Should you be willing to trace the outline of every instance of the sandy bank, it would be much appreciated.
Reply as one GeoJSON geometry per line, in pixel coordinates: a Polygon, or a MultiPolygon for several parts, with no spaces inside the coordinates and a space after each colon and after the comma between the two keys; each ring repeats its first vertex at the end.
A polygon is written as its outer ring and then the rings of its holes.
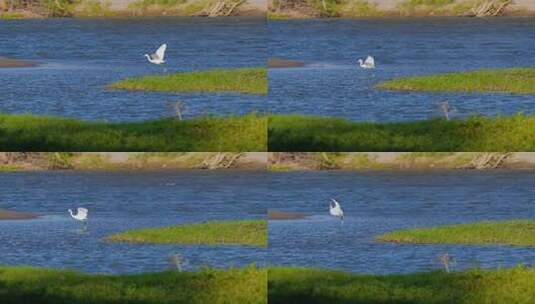
{"type": "Polygon", "coordinates": [[[7,58],[5,57],[0,57],[0,68],[13,68],[32,67],[37,66],[37,63],[29,61],[20,60],[7,58]]]}
{"type": "Polygon", "coordinates": [[[71,153],[51,153],[31,152],[27,153],[9,152],[0,152],[0,170],[11,171],[60,170],[178,170],[201,169],[211,170],[222,169],[265,170],[267,166],[267,153],[263,152],[232,153],[200,152],[141,153],[133,152],[93,152],[71,153]]]}
{"type": "Polygon", "coordinates": [[[307,217],[306,215],[301,213],[295,212],[286,212],[274,210],[268,210],[267,214],[268,220],[288,220],[303,219],[307,217]]]}
{"type": "MultiPolygon", "coordinates": [[[[281,1],[269,0],[268,11],[271,18],[278,19],[297,19],[306,18],[329,17],[357,18],[366,17],[398,17],[453,16],[472,16],[474,11],[478,11],[481,7],[494,1],[492,5],[494,9],[502,6],[500,0],[482,0],[478,1],[470,0],[426,1],[392,0],[349,0],[338,2],[326,0],[328,4],[337,3],[326,10],[322,10],[321,6],[315,6],[308,2],[304,2],[296,0],[287,0],[281,1]],[[482,1],[489,1],[488,3],[482,1]]],[[[504,7],[506,9],[500,10],[500,14],[504,16],[535,16],[535,1],[531,0],[514,0],[504,7]]]]}
{"type": "Polygon", "coordinates": [[[274,171],[332,170],[452,170],[482,170],[499,169],[522,170],[535,170],[535,152],[501,152],[491,153],[469,152],[419,152],[415,153],[397,152],[369,152],[335,153],[320,152],[304,153],[278,153],[269,153],[268,169],[274,171]]]}
{"type": "Polygon", "coordinates": [[[293,60],[289,60],[277,58],[269,58],[267,64],[268,68],[290,68],[301,67],[305,66],[305,63],[300,61],[293,60]]]}
{"type": "Polygon", "coordinates": [[[21,220],[34,219],[38,217],[36,214],[21,212],[12,211],[0,209],[0,220],[21,220]]]}

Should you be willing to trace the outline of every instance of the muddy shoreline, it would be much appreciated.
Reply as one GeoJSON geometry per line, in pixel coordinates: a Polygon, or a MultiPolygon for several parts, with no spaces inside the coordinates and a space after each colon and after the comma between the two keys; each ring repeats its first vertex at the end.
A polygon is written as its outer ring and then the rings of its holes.
{"type": "Polygon", "coordinates": [[[308,216],[304,214],[296,212],[286,212],[275,210],[268,210],[267,215],[268,220],[289,220],[304,219],[308,216]]]}
{"type": "Polygon", "coordinates": [[[306,65],[304,62],[296,60],[292,60],[277,58],[270,58],[267,63],[267,67],[270,68],[293,68],[302,67],[306,65]]]}
{"type": "Polygon", "coordinates": [[[21,60],[8,58],[4,57],[0,57],[0,68],[21,68],[34,67],[38,65],[36,62],[21,60]]]}
{"type": "Polygon", "coordinates": [[[0,209],[0,220],[23,220],[34,219],[38,218],[38,215],[32,213],[22,212],[13,211],[2,209],[0,209]]]}

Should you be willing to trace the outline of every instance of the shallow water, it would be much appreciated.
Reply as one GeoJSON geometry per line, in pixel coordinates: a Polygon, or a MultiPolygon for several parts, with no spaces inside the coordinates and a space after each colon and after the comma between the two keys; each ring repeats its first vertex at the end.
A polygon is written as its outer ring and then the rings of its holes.
{"type": "Polygon", "coordinates": [[[154,52],[161,43],[168,43],[165,66],[168,72],[255,66],[264,66],[267,58],[266,37],[267,32],[264,20],[259,18],[168,18],[90,19],[57,19],[0,21],[0,56],[38,61],[41,65],[35,68],[0,69],[0,112],[45,114],[95,120],[118,121],[134,121],[160,118],[173,115],[169,102],[182,101],[186,107],[184,116],[241,114],[265,109],[265,97],[239,94],[167,93],[113,91],[106,88],[108,84],[127,77],[163,73],[163,67],[149,64],[142,54],[154,52]]]}
{"type": "Polygon", "coordinates": [[[445,171],[441,172],[377,172],[363,173],[347,172],[279,173],[269,175],[270,207],[278,210],[303,212],[311,216],[307,220],[269,221],[269,239],[268,264],[328,268],[354,272],[382,274],[391,273],[408,273],[442,268],[438,257],[447,253],[456,261],[450,268],[457,270],[480,266],[487,268],[510,267],[520,264],[535,265],[535,252],[533,248],[505,246],[421,245],[384,243],[375,241],[374,237],[386,232],[399,229],[488,220],[500,220],[520,218],[535,218],[535,187],[535,172],[488,171],[484,172],[445,171]],[[339,220],[328,215],[328,204],[332,196],[340,201],[346,217],[342,226],[339,220]]]}
{"type": "Polygon", "coordinates": [[[6,209],[40,213],[42,217],[36,220],[0,221],[0,265],[27,265],[57,268],[67,268],[100,273],[128,273],[167,270],[170,266],[169,259],[172,254],[178,253],[186,259],[185,269],[195,269],[202,266],[224,267],[243,266],[251,263],[264,264],[266,249],[241,246],[194,246],[172,245],[147,245],[112,243],[102,240],[108,235],[130,229],[213,220],[264,218],[266,209],[263,197],[265,193],[265,173],[236,171],[212,172],[187,171],[182,173],[162,172],[144,173],[124,172],[108,173],[72,172],[0,173],[0,209],[6,209]],[[87,232],[83,231],[82,226],[68,216],[67,209],[83,206],[89,209],[89,218],[87,232]]]}
{"type": "Polygon", "coordinates": [[[408,19],[322,20],[302,20],[269,22],[269,52],[271,57],[305,61],[308,65],[302,68],[271,69],[269,74],[270,84],[268,106],[269,112],[335,116],[364,121],[401,121],[426,119],[440,115],[439,104],[447,100],[453,109],[452,116],[461,118],[471,114],[496,115],[506,115],[519,112],[531,113],[535,111],[535,95],[523,95],[466,93],[440,93],[400,92],[377,90],[372,87],[383,80],[406,76],[490,68],[535,66],[535,18],[472,19],[468,18],[412,18],[408,19]],[[369,54],[376,58],[377,70],[363,70],[356,67],[356,60],[369,54]]]}

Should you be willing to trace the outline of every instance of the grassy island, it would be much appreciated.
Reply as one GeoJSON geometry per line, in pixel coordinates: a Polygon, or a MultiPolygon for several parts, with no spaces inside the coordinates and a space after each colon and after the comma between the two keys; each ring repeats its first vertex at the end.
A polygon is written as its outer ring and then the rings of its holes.
{"type": "Polygon", "coordinates": [[[267,270],[250,266],[245,268],[224,270],[206,269],[196,272],[175,272],[147,273],[131,275],[92,275],[73,271],[23,267],[0,267],[0,303],[7,304],[30,303],[35,304],[124,304],[130,303],[147,304],[154,304],[189,303],[194,304],[213,303],[217,304],[230,303],[242,303],[263,304],[267,303],[266,295],[267,291],[267,270]]]}
{"type": "Polygon", "coordinates": [[[424,76],[408,77],[390,80],[385,82],[379,83],[376,87],[382,89],[396,90],[419,91],[458,92],[476,92],[485,93],[489,92],[519,94],[535,94],[535,68],[512,68],[508,69],[493,69],[465,72],[449,73],[424,76]]]}
{"type": "Polygon", "coordinates": [[[253,114],[241,116],[213,117],[203,117],[186,120],[164,119],[140,122],[122,123],[92,122],[53,117],[29,115],[14,115],[0,114],[0,151],[37,151],[41,152],[52,151],[74,152],[78,151],[87,152],[91,151],[150,152],[185,151],[189,152],[234,151],[266,151],[266,118],[253,114]]]}
{"type": "Polygon", "coordinates": [[[267,221],[263,220],[240,220],[238,221],[216,221],[204,223],[197,223],[155,228],[132,230],[116,234],[106,238],[111,241],[138,243],[169,244],[193,244],[216,245],[241,245],[267,247],[267,221]]]}
{"type": "Polygon", "coordinates": [[[157,75],[153,75],[129,78],[112,84],[109,87],[113,89],[138,90],[164,92],[207,92],[211,93],[226,92],[234,92],[238,93],[266,95],[268,90],[267,69],[262,66],[257,68],[217,69],[204,71],[184,72],[157,75]]]}
{"type": "Polygon", "coordinates": [[[435,227],[410,229],[396,231],[387,233],[378,237],[377,240],[400,243],[444,244],[494,245],[533,246],[535,246],[535,220],[512,220],[508,221],[490,221],[452,225],[447,225],[435,227]]]}

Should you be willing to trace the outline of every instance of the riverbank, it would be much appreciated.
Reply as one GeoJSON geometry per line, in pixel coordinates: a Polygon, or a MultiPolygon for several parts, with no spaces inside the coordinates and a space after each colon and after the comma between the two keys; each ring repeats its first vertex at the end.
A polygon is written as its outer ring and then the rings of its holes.
{"type": "Polygon", "coordinates": [[[171,170],[190,170],[194,169],[209,170],[231,169],[248,170],[265,170],[267,165],[267,153],[263,152],[71,152],[0,152],[0,171],[30,171],[53,170],[171,170]]]}
{"type": "Polygon", "coordinates": [[[180,151],[195,152],[224,151],[228,152],[237,151],[263,151],[267,150],[266,118],[255,114],[250,114],[242,116],[210,117],[193,118],[188,120],[164,119],[143,122],[121,123],[90,122],[64,118],[29,115],[18,115],[0,114],[0,121],[0,151],[22,151],[27,152],[40,151],[65,151],[70,152],[81,151],[85,152],[116,151],[176,152],[180,151]]]}
{"type": "Polygon", "coordinates": [[[201,244],[214,246],[219,245],[239,245],[248,246],[267,247],[267,221],[263,220],[237,220],[233,221],[214,221],[202,223],[185,224],[172,226],[131,230],[115,234],[106,238],[106,240],[113,242],[141,243],[142,244],[172,244],[195,245],[201,244]]]}
{"type": "Polygon", "coordinates": [[[306,1],[288,0],[269,0],[268,5],[268,18],[273,20],[282,19],[295,19],[329,17],[354,18],[363,18],[378,17],[385,18],[408,17],[445,17],[462,16],[477,17],[500,16],[535,16],[535,2],[528,0],[518,0],[514,1],[504,0],[383,0],[344,0],[340,1],[328,0],[310,0],[306,1]]]}
{"type": "Polygon", "coordinates": [[[38,1],[31,1],[16,3],[10,9],[5,2],[0,1],[0,20],[25,19],[36,19],[56,17],[74,17],[78,18],[97,17],[114,18],[137,17],[157,17],[168,16],[187,17],[191,16],[212,17],[236,16],[251,17],[265,17],[267,5],[264,0],[194,0],[174,1],[152,0],[82,0],[78,1],[66,0],[60,0],[44,4],[38,1]]]}
{"type": "Polygon", "coordinates": [[[399,275],[364,275],[317,269],[273,267],[268,270],[268,281],[269,289],[268,293],[269,303],[305,303],[309,304],[332,303],[399,303],[428,304],[451,303],[476,304],[493,303],[529,303],[533,302],[535,290],[535,270],[527,267],[518,267],[510,269],[489,270],[475,269],[459,272],[448,273],[441,271],[399,275]]]}
{"type": "Polygon", "coordinates": [[[327,170],[481,170],[496,169],[519,170],[535,170],[535,153],[525,152],[292,152],[274,152],[268,154],[268,171],[304,171],[327,170]]]}
{"type": "Polygon", "coordinates": [[[502,117],[494,117],[472,116],[465,119],[448,120],[444,119],[434,119],[410,122],[384,123],[355,122],[339,118],[293,115],[274,115],[269,117],[268,128],[268,146],[270,152],[379,152],[383,151],[392,152],[459,152],[486,151],[490,152],[525,151],[535,151],[535,116],[517,114],[512,116],[502,117]]]}
{"type": "Polygon", "coordinates": [[[230,303],[242,303],[263,304],[267,303],[267,270],[250,266],[245,268],[237,269],[220,270],[207,268],[196,272],[180,272],[174,271],[128,275],[92,275],[74,271],[24,267],[0,267],[0,303],[7,304],[31,303],[38,304],[53,304],[64,303],[75,304],[82,303],[86,304],[121,303],[167,304],[176,303],[213,303],[217,304],[230,303]]]}

